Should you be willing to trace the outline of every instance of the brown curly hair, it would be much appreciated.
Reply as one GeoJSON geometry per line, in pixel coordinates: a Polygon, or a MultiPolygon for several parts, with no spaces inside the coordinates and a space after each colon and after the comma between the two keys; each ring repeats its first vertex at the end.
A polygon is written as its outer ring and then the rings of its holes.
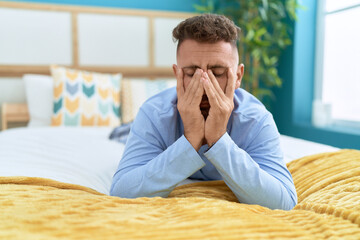
{"type": "Polygon", "coordinates": [[[178,48],[183,41],[187,39],[191,39],[198,42],[215,43],[220,41],[231,42],[236,48],[236,44],[240,34],[241,29],[235,25],[233,21],[222,15],[212,14],[204,14],[192,17],[185,20],[181,22],[174,28],[172,33],[174,42],[178,41],[178,48]]]}

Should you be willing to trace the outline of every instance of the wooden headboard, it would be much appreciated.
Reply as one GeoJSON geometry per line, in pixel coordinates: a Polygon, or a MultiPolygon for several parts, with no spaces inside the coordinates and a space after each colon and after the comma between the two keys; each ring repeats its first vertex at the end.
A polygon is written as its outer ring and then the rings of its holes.
{"type": "Polygon", "coordinates": [[[47,4],[24,3],[14,2],[0,2],[0,30],[1,34],[0,45],[0,77],[21,77],[24,73],[43,74],[49,74],[49,65],[56,64],[84,70],[111,73],[121,73],[126,77],[167,78],[173,77],[171,66],[175,61],[176,44],[172,40],[172,29],[182,20],[194,15],[189,13],[139,10],[47,4]]]}

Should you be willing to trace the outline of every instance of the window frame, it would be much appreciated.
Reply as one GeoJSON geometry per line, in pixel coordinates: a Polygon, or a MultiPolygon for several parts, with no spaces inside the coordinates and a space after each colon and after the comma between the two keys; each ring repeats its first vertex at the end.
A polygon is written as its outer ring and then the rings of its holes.
{"type": "Polygon", "coordinates": [[[315,102],[319,102],[323,103],[323,98],[322,94],[323,84],[324,79],[323,78],[324,56],[325,28],[325,19],[327,15],[341,12],[353,9],[354,8],[360,7],[360,3],[330,11],[326,10],[326,0],[318,0],[317,4],[316,19],[316,34],[315,51],[314,88],[314,92],[312,110],[312,125],[316,127],[336,128],[337,130],[341,130],[341,128],[346,128],[347,133],[352,127],[355,131],[360,129],[360,121],[356,121],[341,119],[334,118],[330,115],[327,121],[324,125],[317,125],[314,112],[318,109],[314,109],[315,102]]]}

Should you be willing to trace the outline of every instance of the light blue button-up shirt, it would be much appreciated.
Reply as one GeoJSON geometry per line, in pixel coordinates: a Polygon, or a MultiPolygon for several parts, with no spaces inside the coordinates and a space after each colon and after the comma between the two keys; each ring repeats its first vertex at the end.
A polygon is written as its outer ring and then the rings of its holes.
{"type": "Polygon", "coordinates": [[[227,131],[209,150],[206,144],[197,152],[184,136],[183,124],[177,108],[177,96],[175,87],[149,98],[140,109],[132,126],[123,155],[113,179],[110,193],[112,195],[126,198],[167,196],[179,183],[188,178],[202,180],[223,180],[233,192],[241,203],[256,204],[275,209],[292,209],[298,201],[292,177],[285,164],[280,146],[279,134],[272,116],[256,98],[242,89],[236,89],[234,96],[234,109],[230,117],[227,127],[227,131]]]}

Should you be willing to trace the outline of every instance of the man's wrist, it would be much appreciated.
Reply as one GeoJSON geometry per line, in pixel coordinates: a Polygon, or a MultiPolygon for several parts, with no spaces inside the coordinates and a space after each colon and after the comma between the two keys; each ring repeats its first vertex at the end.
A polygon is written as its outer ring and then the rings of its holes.
{"type": "Polygon", "coordinates": [[[199,150],[202,144],[202,140],[199,140],[194,138],[188,137],[185,135],[184,135],[185,137],[188,141],[193,147],[196,151],[200,151],[199,150]]]}
{"type": "Polygon", "coordinates": [[[207,139],[207,144],[209,147],[209,148],[213,146],[225,133],[221,133],[223,134],[220,134],[216,137],[212,137],[207,139]]]}

